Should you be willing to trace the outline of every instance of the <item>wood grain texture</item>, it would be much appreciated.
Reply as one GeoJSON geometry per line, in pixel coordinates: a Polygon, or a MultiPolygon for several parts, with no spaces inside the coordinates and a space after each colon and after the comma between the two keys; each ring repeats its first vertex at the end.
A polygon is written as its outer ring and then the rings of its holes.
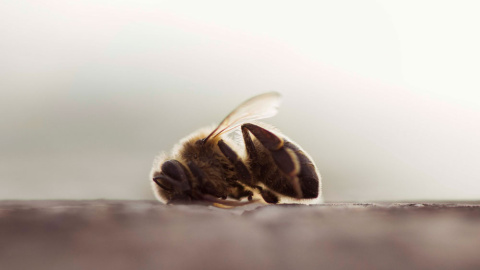
{"type": "Polygon", "coordinates": [[[0,201],[0,269],[223,269],[462,269],[480,269],[480,205],[476,203],[439,203],[327,204],[314,206],[288,205],[261,206],[255,209],[218,209],[202,206],[165,206],[153,201],[0,201]]]}

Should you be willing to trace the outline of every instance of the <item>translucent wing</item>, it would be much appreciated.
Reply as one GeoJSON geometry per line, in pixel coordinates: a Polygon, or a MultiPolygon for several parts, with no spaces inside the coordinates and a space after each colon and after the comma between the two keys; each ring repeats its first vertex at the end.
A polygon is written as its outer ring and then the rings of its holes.
{"type": "Polygon", "coordinates": [[[223,134],[236,128],[249,121],[267,118],[274,116],[277,112],[280,104],[281,99],[281,95],[276,92],[270,92],[262,94],[253,97],[247,100],[241,104],[230,113],[219,125],[215,130],[204,139],[205,143],[209,138],[213,138],[221,134],[223,134]]]}

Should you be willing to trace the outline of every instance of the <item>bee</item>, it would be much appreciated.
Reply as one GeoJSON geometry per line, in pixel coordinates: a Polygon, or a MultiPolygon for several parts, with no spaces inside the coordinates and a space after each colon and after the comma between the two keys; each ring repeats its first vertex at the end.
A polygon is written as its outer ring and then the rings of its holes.
{"type": "Polygon", "coordinates": [[[269,204],[289,203],[312,204],[321,203],[321,177],[312,159],[301,147],[274,128],[256,120],[275,116],[282,97],[278,92],[269,92],[252,97],[238,106],[216,127],[205,128],[198,130],[180,141],[170,154],[161,153],[155,160],[150,175],[150,179],[155,196],[160,201],[167,204],[180,204],[197,203],[229,208],[257,202],[269,204]],[[233,132],[241,133],[243,141],[235,142],[231,136],[233,132]]]}

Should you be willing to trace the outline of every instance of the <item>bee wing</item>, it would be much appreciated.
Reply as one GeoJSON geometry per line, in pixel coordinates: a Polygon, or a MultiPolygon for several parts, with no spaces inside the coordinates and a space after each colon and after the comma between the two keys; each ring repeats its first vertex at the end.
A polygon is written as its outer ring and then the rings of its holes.
{"type": "Polygon", "coordinates": [[[206,141],[210,138],[213,138],[219,135],[230,131],[249,121],[267,118],[274,116],[277,112],[281,101],[281,95],[276,92],[270,92],[262,94],[253,97],[247,100],[241,104],[236,108],[228,115],[225,118],[214,131],[203,140],[206,141]]]}

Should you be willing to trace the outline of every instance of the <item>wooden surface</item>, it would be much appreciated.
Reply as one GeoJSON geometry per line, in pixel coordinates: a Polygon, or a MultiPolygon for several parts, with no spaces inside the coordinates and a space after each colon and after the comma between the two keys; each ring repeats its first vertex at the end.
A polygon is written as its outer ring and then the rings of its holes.
{"type": "Polygon", "coordinates": [[[480,205],[475,203],[397,204],[328,204],[316,206],[288,205],[278,206],[264,206],[254,209],[223,210],[202,206],[165,206],[153,201],[0,201],[0,269],[223,269],[461,269],[480,269],[480,205]]]}

